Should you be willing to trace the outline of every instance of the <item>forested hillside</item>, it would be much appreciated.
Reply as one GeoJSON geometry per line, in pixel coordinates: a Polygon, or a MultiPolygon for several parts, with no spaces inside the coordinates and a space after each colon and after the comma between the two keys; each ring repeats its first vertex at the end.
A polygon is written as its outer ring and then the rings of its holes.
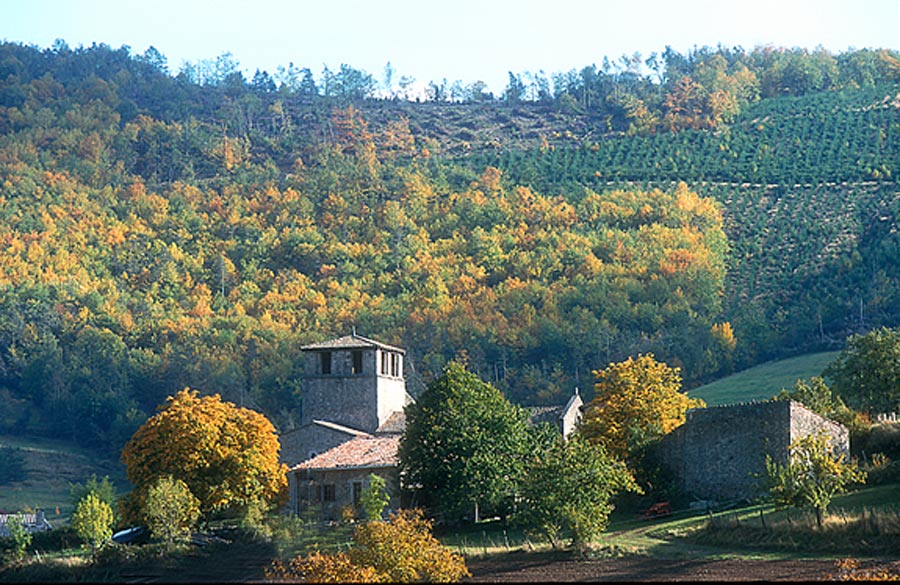
{"type": "Polygon", "coordinates": [[[189,66],[173,77],[162,54],[105,47],[36,49],[7,43],[0,53],[0,430],[54,435],[117,450],[165,397],[188,385],[261,410],[285,431],[298,419],[301,397],[299,345],[356,331],[409,349],[408,374],[414,394],[453,356],[465,355],[471,368],[518,403],[560,402],[577,386],[589,394],[593,370],[643,351],[680,368],[689,385],[771,357],[840,344],[848,332],[899,322],[900,204],[897,194],[900,70],[895,53],[863,51],[836,56],[798,51],[712,51],[654,56],[647,76],[627,62],[547,78],[510,75],[510,88],[499,98],[456,84],[433,84],[427,102],[404,101],[389,91],[376,99],[374,78],[347,66],[320,78],[294,67],[245,80],[228,58],[189,66]]]}

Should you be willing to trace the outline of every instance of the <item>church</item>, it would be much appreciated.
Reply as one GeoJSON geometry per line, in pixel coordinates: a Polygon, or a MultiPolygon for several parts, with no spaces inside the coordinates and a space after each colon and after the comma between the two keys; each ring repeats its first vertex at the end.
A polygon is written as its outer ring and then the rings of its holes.
{"type": "MultiPolygon", "coordinates": [[[[406,389],[404,370],[406,350],[354,334],[304,346],[303,404],[300,426],[280,436],[282,461],[288,465],[289,503],[291,512],[298,515],[311,508],[318,509],[322,519],[339,520],[347,511],[359,515],[361,497],[368,484],[371,473],[383,478],[390,496],[389,509],[397,509],[405,505],[400,487],[398,450],[405,423],[404,407],[414,402],[406,389]]],[[[582,401],[577,391],[565,406],[531,408],[532,422],[550,422],[566,437],[580,420],[582,401]]]]}

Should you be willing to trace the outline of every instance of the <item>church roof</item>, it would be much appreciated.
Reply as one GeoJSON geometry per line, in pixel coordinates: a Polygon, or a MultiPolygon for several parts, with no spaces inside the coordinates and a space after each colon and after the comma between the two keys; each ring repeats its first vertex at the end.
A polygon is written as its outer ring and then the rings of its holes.
{"type": "Polygon", "coordinates": [[[350,440],[293,467],[292,470],[326,470],[380,468],[397,466],[400,436],[396,434],[377,436],[360,436],[350,440]]]}
{"type": "Polygon", "coordinates": [[[534,406],[528,407],[530,421],[535,424],[542,422],[554,422],[562,418],[564,414],[564,406],[556,405],[558,406],[534,406]]]}
{"type": "Polygon", "coordinates": [[[406,417],[404,411],[396,411],[391,414],[378,428],[374,433],[378,434],[402,433],[405,429],[406,425],[406,417]]]}
{"type": "Polygon", "coordinates": [[[309,351],[322,350],[349,349],[363,349],[374,348],[401,353],[406,353],[404,349],[373,340],[356,334],[352,334],[346,336],[302,346],[301,350],[309,351]]]}

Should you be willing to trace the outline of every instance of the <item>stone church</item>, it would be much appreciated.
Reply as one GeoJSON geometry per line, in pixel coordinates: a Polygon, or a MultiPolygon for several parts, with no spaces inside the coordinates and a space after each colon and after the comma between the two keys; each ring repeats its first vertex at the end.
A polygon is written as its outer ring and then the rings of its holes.
{"type": "Polygon", "coordinates": [[[289,467],[290,509],[296,514],[312,506],[320,507],[324,518],[337,519],[347,505],[357,509],[372,472],[385,479],[393,508],[400,506],[397,470],[399,440],[405,426],[404,407],[412,401],[406,390],[403,368],[405,353],[402,349],[354,334],[302,347],[305,363],[303,406],[300,427],[280,436],[282,459],[289,467]]]}
{"type": "MultiPolygon", "coordinates": [[[[338,520],[347,510],[359,514],[360,499],[372,473],[383,478],[390,497],[389,508],[396,509],[405,505],[399,485],[398,456],[399,444],[406,422],[403,408],[414,400],[407,393],[404,374],[405,350],[355,334],[302,347],[304,358],[303,404],[300,426],[280,436],[282,461],[288,465],[289,507],[295,515],[316,508],[324,519],[338,520]]],[[[566,437],[580,420],[582,401],[576,390],[565,406],[530,408],[532,422],[550,422],[566,437]]]]}

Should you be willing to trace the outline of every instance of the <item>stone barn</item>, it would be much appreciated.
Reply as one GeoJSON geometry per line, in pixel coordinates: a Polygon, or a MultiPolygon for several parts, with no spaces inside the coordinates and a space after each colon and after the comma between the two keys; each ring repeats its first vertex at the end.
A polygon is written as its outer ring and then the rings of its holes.
{"type": "Polygon", "coordinates": [[[761,478],[765,473],[765,459],[767,454],[780,463],[787,462],[788,445],[804,436],[824,431],[830,435],[835,451],[849,456],[849,431],[845,426],[820,416],[796,401],[774,401],[769,401],[696,409],[687,411],[685,423],[664,437],[659,446],[658,452],[663,465],[671,471],[682,491],[697,500],[723,501],[752,498],[759,493],[761,478]]]}

